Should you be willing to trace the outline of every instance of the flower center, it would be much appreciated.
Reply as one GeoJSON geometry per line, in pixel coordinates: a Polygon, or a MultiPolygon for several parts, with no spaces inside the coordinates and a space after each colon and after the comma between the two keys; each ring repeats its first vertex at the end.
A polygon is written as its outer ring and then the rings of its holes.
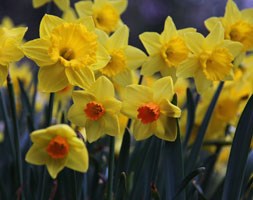
{"type": "Polygon", "coordinates": [[[229,33],[226,38],[229,39],[234,40],[232,41],[237,41],[243,44],[244,46],[244,50],[248,50],[253,47],[253,36],[252,38],[253,32],[253,25],[250,24],[244,21],[239,21],[232,25],[229,33]]]}
{"type": "Polygon", "coordinates": [[[94,13],[93,17],[96,27],[100,29],[106,31],[104,32],[110,33],[116,30],[117,25],[119,21],[120,16],[116,9],[111,5],[109,4],[105,4],[103,7],[98,10],[95,10],[94,13]]]}
{"type": "Polygon", "coordinates": [[[200,54],[199,61],[205,75],[207,79],[214,81],[218,81],[223,80],[228,74],[229,76],[230,71],[233,66],[233,64],[231,62],[233,61],[233,57],[229,50],[225,48],[217,48],[210,52],[204,51],[200,54]]]}
{"type": "Polygon", "coordinates": [[[115,50],[110,54],[111,58],[107,65],[103,68],[102,67],[101,72],[105,75],[109,77],[112,77],[123,71],[126,67],[126,59],[124,53],[123,54],[122,50],[115,50]]]}
{"type": "Polygon", "coordinates": [[[69,145],[65,138],[64,138],[60,136],[56,136],[50,141],[46,149],[47,152],[51,158],[55,159],[59,159],[63,158],[68,154],[69,150],[69,145]]]}
{"type": "Polygon", "coordinates": [[[103,116],[105,112],[105,110],[102,104],[99,103],[94,101],[92,101],[87,104],[85,109],[84,110],[84,111],[89,119],[93,120],[97,120],[103,116]]]}
{"type": "Polygon", "coordinates": [[[160,114],[160,109],[158,105],[154,103],[150,102],[150,103],[145,104],[142,106],[141,106],[137,109],[138,113],[137,118],[140,119],[143,124],[147,124],[157,120],[159,118],[160,114]]]}
{"type": "Polygon", "coordinates": [[[187,58],[188,56],[189,51],[183,39],[179,37],[174,37],[167,43],[163,46],[161,50],[161,54],[168,67],[174,67],[178,66],[181,62],[187,58]]]}
{"type": "Polygon", "coordinates": [[[63,66],[68,67],[78,68],[90,66],[96,62],[97,42],[97,36],[92,32],[88,31],[84,25],[80,24],[69,23],[65,23],[60,25],[53,29],[50,40],[52,45],[49,48],[48,53],[52,60],[56,62],[59,61],[63,66]]]}

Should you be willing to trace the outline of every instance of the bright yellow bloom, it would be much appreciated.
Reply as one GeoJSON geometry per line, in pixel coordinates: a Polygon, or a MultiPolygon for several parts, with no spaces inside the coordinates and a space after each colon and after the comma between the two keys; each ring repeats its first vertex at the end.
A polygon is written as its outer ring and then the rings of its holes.
{"type": "Polygon", "coordinates": [[[57,7],[63,11],[67,10],[70,6],[70,0],[33,0],[32,3],[34,8],[38,8],[52,1],[56,4],[57,7]]]}
{"type": "Polygon", "coordinates": [[[115,83],[124,86],[128,85],[133,83],[133,79],[131,70],[134,70],[142,65],[146,58],[146,54],[137,48],[132,46],[128,45],[129,31],[128,27],[124,25],[118,29],[109,37],[106,33],[102,31],[98,31],[99,38],[101,43],[105,47],[108,52],[110,56],[110,60],[107,65],[103,68],[99,70],[102,74],[106,76],[115,83]]]}
{"type": "Polygon", "coordinates": [[[52,178],[55,179],[60,171],[65,167],[81,172],[86,172],[88,168],[88,153],[85,145],[83,141],[77,137],[76,133],[72,128],[67,125],[63,124],[57,124],[44,129],[37,130],[31,133],[31,139],[33,144],[27,153],[25,160],[31,164],[40,165],[46,165],[49,173],[52,178]]]}
{"type": "Polygon", "coordinates": [[[213,81],[221,81],[233,78],[233,65],[232,63],[235,57],[238,55],[242,48],[242,46],[239,42],[235,42],[228,40],[224,40],[224,30],[221,24],[217,23],[213,30],[209,34],[206,38],[199,33],[189,33],[185,34],[188,46],[192,52],[192,55],[179,65],[177,69],[177,76],[182,78],[193,77],[195,81],[196,87],[198,92],[202,93],[211,85],[213,81]]]}
{"type": "Polygon", "coordinates": [[[225,33],[224,31],[225,38],[230,40],[235,41],[242,43],[244,47],[243,49],[244,51],[253,50],[253,36],[252,38],[253,32],[253,9],[245,9],[241,11],[239,10],[237,6],[232,0],[228,0],[226,7],[225,13],[224,17],[212,17],[206,20],[205,23],[206,27],[210,30],[214,27],[217,22],[221,22],[223,27],[224,27],[225,33]]]}
{"type": "Polygon", "coordinates": [[[102,30],[108,33],[108,34],[115,31],[119,26],[123,24],[121,20],[120,16],[125,10],[127,6],[128,1],[126,0],[95,0],[94,3],[90,0],[86,1],[81,1],[75,4],[75,7],[79,16],[81,17],[86,16],[92,16],[94,21],[97,28],[102,30]]]}
{"type": "Polygon", "coordinates": [[[2,86],[7,76],[8,72],[8,65],[12,62],[14,62],[20,60],[24,55],[20,48],[20,46],[27,28],[19,27],[21,28],[15,28],[9,29],[4,27],[0,27],[0,86],[2,86]]]}
{"type": "Polygon", "coordinates": [[[90,84],[94,82],[94,75],[92,70],[96,70],[105,66],[109,60],[109,56],[97,39],[97,36],[94,31],[95,29],[91,16],[74,22],[66,22],[60,18],[50,15],[45,15],[42,20],[40,26],[40,38],[27,42],[23,47],[25,55],[34,61],[40,68],[38,76],[39,82],[39,90],[46,92],[56,92],[61,90],[70,84],[74,86],[78,86],[82,88],[87,88],[90,84]]]}
{"type": "Polygon", "coordinates": [[[177,131],[176,119],[180,117],[181,113],[180,108],[174,105],[170,102],[174,94],[173,82],[171,77],[164,77],[154,82],[153,87],[149,87],[141,85],[136,85],[134,84],[126,87],[124,98],[123,96],[122,112],[130,118],[134,119],[133,126],[133,133],[136,140],[142,140],[154,135],[164,140],[170,141],[174,141],[176,139],[177,131]]]}
{"type": "Polygon", "coordinates": [[[74,103],[70,108],[68,114],[68,119],[73,123],[78,126],[85,127],[86,131],[87,139],[90,142],[96,141],[105,134],[113,136],[119,136],[120,134],[119,116],[121,107],[121,102],[114,98],[115,94],[113,85],[110,80],[103,76],[101,76],[92,84],[88,90],[82,91],[74,91],[72,96],[74,103]]]}
{"type": "Polygon", "coordinates": [[[165,23],[163,32],[160,34],[153,32],[148,32],[142,33],[139,37],[147,51],[149,55],[148,61],[144,63],[140,72],[145,75],[151,75],[159,71],[161,72],[162,76],[172,76],[173,80],[176,81],[176,67],[189,56],[190,51],[185,42],[184,33],[189,32],[193,32],[196,30],[192,28],[181,29],[183,30],[177,30],[173,22],[171,17],[167,17],[165,23]]]}

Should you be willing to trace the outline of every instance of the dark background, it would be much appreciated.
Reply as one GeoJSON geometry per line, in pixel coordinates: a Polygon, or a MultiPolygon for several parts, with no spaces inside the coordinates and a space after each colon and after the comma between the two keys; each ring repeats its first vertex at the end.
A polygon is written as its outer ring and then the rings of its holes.
{"type": "MultiPolygon", "coordinates": [[[[212,16],[223,16],[226,3],[226,0],[129,0],[127,9],[122,17],[124,22],[130,27],[130,44],[141,47],[138,37],[139,34],[146,31],[154,31],[160,33],[163,29],[164,21],[167,16],[171,16],[176,24],[177,28],[193,27],[205,35],[207,31],[204,26],[204,20],[212,16]]],[[[38,37],[39,23],[46,10],[46,6],[36,9],[32,9],[32,0],[0,0],[0,21],[5,16],[9,16],[14,21],[15,25],[23,24],[29,27],[29,29],[25,37],[27,41],[38,37]]],[[[241,9],[249,7],[253,7],[253,0],[236,0],[237,5],[241,9]]],[[[61,15],[61,13],[54,5],[52,12],[56,15],[61,15]]],[[[71,3],[72,7],[77,0],[72,0],[71,3]]]]}

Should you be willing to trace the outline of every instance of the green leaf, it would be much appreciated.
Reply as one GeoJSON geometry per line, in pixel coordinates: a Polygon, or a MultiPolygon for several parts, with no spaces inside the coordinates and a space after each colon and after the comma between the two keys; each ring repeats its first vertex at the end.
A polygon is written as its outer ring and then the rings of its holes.
{"type": "Polygon", "coordinates": [[[125,172],[122,172],[120,176],[119,184],[118,187],[118,191],[117,189],[115,200],[124,200],[126,197],[127,190],[126,185],[126,176],[125,172]]]}
{"type": "Polygon", "coordinates": [[[223,194],[222,199],[225,200],[238,200],[240,197],[244,175],[246,163],[250,147],[253,131],[253,96],[251,96],[240,118],[235,134],[232,145],[228,163],[224,186],[223,194]]]}

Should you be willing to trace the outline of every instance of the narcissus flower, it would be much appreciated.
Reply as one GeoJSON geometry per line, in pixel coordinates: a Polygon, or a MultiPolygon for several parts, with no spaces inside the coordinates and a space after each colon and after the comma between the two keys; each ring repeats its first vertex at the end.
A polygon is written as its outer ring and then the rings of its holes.
{"type": "Polygon", "coordinates": [[[171,17],[167,17],[165,23],[163,32],[160,34],[153,32],[148,32],[142,33],[139,37],[147,51],[149,55],[148,61],[144,63],[140,72],[145,75],[152,75],[156,72],[161,71],[162,76],[166,76],[171,75],[175,82],[176,76],[176,69],[179,64],[187,58],[190,53],[190,51],[186,44],[184,37],[184,33],[189,32],[193,32],[196,30],[192,28],[181,29],[183,30],[177,30],[173,22],[171,17]]]}
{"type": "Polygon", "coordinates": [[[46,4],[47,3],[48,3],[53,1],[57,6],[57,7],[63,11],[67,10],[70,6],[70,0],[33,0],[32,3],[34,8],[38,8],[46,4]]]}
{"type": "Polygon", "coordinates": [[[116,0],[118,1],[112,0],[96,0],[93,2],[90,0],[86,1],[81,1],[75,4],[75,7],[79,16],[81,17],[86,16],[92,16],[94,21],[97,28],[102,30],[108,33],[108,34],[115,31],[119,26],[123,24],[121,20],[120,16],[125,10],[127,6],[127,0],[116,0]]]}
{"type": "Polygon", "coordinates": [[[184,35],[187,41],[187,45],[192,52],[192,55],[179,65],[177,69],[177,76],[183,78],[194,77],[195,82],[198,92],[202,93],[211,85],[213,81],[221,81],[233,78],[233,61],[236,56],[241,52],[242,46],[239,42],[235,42],[228,40],[224,40],[224,30],[220,22],[216,24],[216,25],[206,38],[199,33],[188,33],[184,35]]]}
{"type": "Polygon", "coordinates": [[[237,6],[232,0],[228,0],[225,12],[224,17],[212,17],[206,20],[205,23],[206,27],[210,30],[214,27],[217,22],[221,22],[223,27],[224,27],[225,33],[224,31],[225,38],[230,40],[235,41],[242,43],[244,47],[243,49],[244,51],[253,50],[253,36],[252,38],[253,32],[253,9],[245,9],[241,11],[239,10],[237,6]]]}
{"type": "Polygon", "coordinates": [[[70,108],[68,113],[68,117],[71,122],[78,126],[85,127],[86,131],[87,139],[90,143],[91,142],[95,141],[105,134],[113,136],[119,136],[120,132],[119,120],[119,116],[121,107],[121,102],[115,99],[114,96],[115,94],[113,85],[110,80],[103,76],[101,76],[92,84],[88,90],[82,91],[74,91],[72,96],[74,103],[70,108]]]}
{"type": "Polygon", "coordinates": [[[133,133],[136,140],[143,140],[153,135],[154,135],[164,140],[170,141],[174,141],[176,139],[177,131],[176,119],[180,117],[181,113],[180,108],[174,105],[170,102],[174,94],[173,83],[171,77],[165,77],[158,80],[154,83],[152,88],[146,86],[134,84],[126,87],[125,94],[123,98],[122,108],[122,112],[130,118],[134,119],[133,128],[133,133]]]}
{"type": "Polygon", "coordinates": [[[95,29],[94,24],[91,17],[80,19],[74,23],[75,22],[66,22],[60,18],[50,15],[45,15],[42,20],[40,26],[40,38],[28,42],[24,44],[23,48],[25,55],[34,61],[40,68],[38,76],[39,82],[39,90],[46,92],[56,92],[61,90],[69,84],[83,88],[87,88],[90,84],[94,82],[94,75],[92,70],[99,69],[105,66],[108,62],[110,57],[98,41],[97,36],[94,31],[95,29]]]}
{"type": "Polygon", "coordinates": [[[10,28],[0,27],[0,86],[2,86],[7,76],[8,72],[8,65],[12,62],[14,62],[20,60],[24,55],[20,47],[21,44],[25,33],[27,29],[27,28],[22,27],[18,28],[10,28]]]}
{"type": "Polygon", "coordinates": [[[44,129],[37,130],[31,133],[31,139],[33,144],[27,153],[25,159],[29,163],[37,165],[46,165],[48,171],[51,177],[55,179],[60,171],[65,167],[81,172],[86,172],[88,168],[88,153],[85,145],[81,139],[79,139],[73,129],[67,125],[63,124],[57,124],[44,129]]]}
{"type": "Polygon", "coordinates": [[[99,70],[101,73],[111,79],[113,82],[118,84],[122,86],[125,86],[133,83],[132,69],[134,70],[142,65],[146,58],[146,54],[137,48],[132,46],[128,45],[129,31],[128,27],[124,25],[118,29],[109,37],[105,32],[101,31],[97,31],[101,43],[105,47],[108,52],[110,56],[110,60],[107,65],[103,68],[99,70]]]}

